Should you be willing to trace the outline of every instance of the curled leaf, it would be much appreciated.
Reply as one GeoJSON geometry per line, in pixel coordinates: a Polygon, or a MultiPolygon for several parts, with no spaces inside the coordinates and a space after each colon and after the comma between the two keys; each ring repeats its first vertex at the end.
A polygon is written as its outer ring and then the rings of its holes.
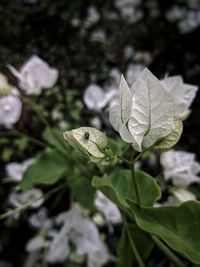
{"type": "Polygon", "coordinates": [[[69,131],[64,132],[64,137],[69,143],[71,145],[76,149],[80,151],[81,153],[87,157],[89,157],[91,161],[96,162],[100,161],[105,155],[102,151],[104,150],[107,144],[107,139],[105,134],[98,130],[92,127],[80,127],[80,128],[69,131]]]}

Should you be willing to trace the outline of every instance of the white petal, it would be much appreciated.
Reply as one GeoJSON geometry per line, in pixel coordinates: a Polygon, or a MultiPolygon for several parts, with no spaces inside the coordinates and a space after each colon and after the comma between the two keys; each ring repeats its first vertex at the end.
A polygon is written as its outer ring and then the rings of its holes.
{"type": "Polygon", "coordinates": [[[85,90],[83,98],[84,102],[88,109],[98,110],[104,107],[105,103],[104,97],[105,98],[103,90],[98,86],[94,84],[93,84],[89,86],[85,90]]]}
{"type": "Polygon", "coordinates": [[[18,121],[21,115],[22,109],[22,104],[19,98],[11,95],[10,95],[8,96],[7,96],[0,98],[0,124],[4,125],[4,126],[9,128],[18,121]]]}
{"type": "Polygon", "coordinates": [[[174,121],[174,117],[173,102],[169,94],[165,90],[164,88],[152,73],[146,69],[141,73],[141,74],[136,81],[137,84],[139,79],[140,83],[140,87],[136,91],[133,97],[131,115],[131,117],[128,123],[128,127],[130,131],[137,143],[140,151],[141,151],[141,146],[148,147],[152,145],[160,138],[165,136],[169,134],[173,126],[174,121]]]}
{"type": "Polygon", "coordinates": [[[119,89],[119,93],[118,104],[115,104],[111,107],[109,116],[110,122],[113,127],[116,131],[119,131],[121,125],[125,123],[127,123],[126,122],[130,116],[131,108],[131,99],[132,99],[129,87],[123,75],[122,74],[119,89]]]}

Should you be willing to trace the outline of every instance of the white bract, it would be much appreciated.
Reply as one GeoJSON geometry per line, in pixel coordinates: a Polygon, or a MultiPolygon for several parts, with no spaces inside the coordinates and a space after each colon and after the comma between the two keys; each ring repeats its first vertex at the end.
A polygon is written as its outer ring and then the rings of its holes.
{"type": "Polygon", "coordinates": [[[121,215],[119,210],[117,206],[104,195],[99,191],[97,191],[97,193],[95,201],[95,205],[98,211],[102,213],[107,221],[114,224],[117,223],[121,223],[121,215]]]}
{"type": "Polygon", "coordinates": [[[106,147],[107,143],[107,139],[105,134],[98,130],[92,127],[80,127],[80,128],[69,131],[64,132],[64,137],[69,143],[71,145],[80,152],[87,157],[89,157],[91,161],[96,162],[100,161],[105,155],[101,151],[106,147]]]}
{"type": "Polygon", "coordinates": [[[55,68],[50,68],[48,64],[40,58],[38,56],[34,55],[23,65],[22,66],[18,72],[14,67],[10,66],[8,67],[11,71],[16,77],[17,78],[19,83],[19,87],[28,95],[38,95],[41,93],[42,89],[53,87],[56,82],[58,78],[58,72],[55,68]]]}
{"type": "Polygon", "coordinates": [[[33,159],[28,159],[21,163],[13,162],[12,162],[6,165],[5,169],[6,169],[7,178],[4,180],[7,181],[20,182],[22,180],[24,172],[25,172],[27,168],[35,162],[35,160],[33,159]]]}
{"type": "Polygon", "coordinates": [[[31,215],[28,220],[31,226],[37,229],[50,229],[52,226],[52,220],[48,218],[47,209],[44,207],[41,208],[31,215]]]}
{"type": "Polygon", "coordinates": [[[94,84],[93,84],[89,86],[85,90],[83,98],[84,102],[88,109],[95,110],[99,111],[100,110],[106,106],[116,94],[116,90],[112,89],[108,91],[107,92],[102,90],[98,85],[94,84]]]}
{"type": "Polygon", "coordinates": [[[22,109],[22,103],[18,95],[20,95],[19,94],[16,88],[13,88],[11,91],[11,95],[5,96],[0,97],[0,125],[4,125],[7,128],[12,128],[12,127],[19,119],[21,115],[22,109]]]}
{"type": "MultiPolygon", "coordinates": [[[[114,129],[119,132],[120,136],[125,142],[132,143],[134,149],[138,151],[142,151],[142,149],[147,148],[153,145],[157,142],[165,138],[169,138],[170,134],[175,131],[174,127],[176,123],[173,99],[165,87],[148,69],[145,69],[138,77],[130,88],[122,75],[121,79],[118,99],[112,106],[110,110],[110,121],[114,129]]],[[[175,140],[170,140],[173,144],[177,142],[178,138],[175,140]]],[[[175,137],[180,137],[182,129],[179,127],[180,131],[179,136],[175,137]]]]}
{"type": "Polygon", "coordinates": [[[30,239],[26,245],[26,250],[27,252],[31,252],[43,249],[48,247],[49,246],[49,242],[42,236],[40,235],[36,235],[38,236],[35,236],[31,239],[30,239]]]}
{"type": "Polygon", "coordinates": [[[170,77],[166,77],[165,79],[161,80],[161,82],[165,87],[172,97],[174,102],[174,106],[175,116],[179,117],[183,117],[184,113],[186,113],[188,109],[191,105],[196,95],[198,88],[199,87],[189,84],[185,84],[181,76],[174,76],[170,77]]]}
{"type": "Polygon", "coordinates": [[[5,95],[6,95],[10,94],[11,90],[11,86],[10,86],[6,77],[6,76],[1,73],[0,74],[0,96],[5,95]]]}
{"type": "Polygon", "coordinates": [[[200,164],[196,161],[195,160],[195,155],[192,153],[180,151],[176,151],[172,150],[171,151],[165,152],[161,154],[160,162],[163,167],[164,171],[164,177],[167,182],[170,179],[172,179],[174,185],[188,185],[191,183],[196,182],[200,183],[200,177],[196,175],[200,172],[200,164]]]}
{"type": "Polygon", "coordinates": [[[179,188],[177,189],[172,191],[172,196],[170,196],[167,202],[167,204],[171,204],[169,205],[181,203],[186,201],[195,200],[196,200],[196,196],[191,192],[183,188],[179,188]]]}
{"type": "Polygon", "coordinates": [[[49,263],[63,262],[65,260],[69,257],[70,249],[69,242],[73,243],[76,249],[75,253],[78,255],[86,255],[88,262],[87,267],[97,266],[101,266],[106,263],[109,259],[109,254],[105,245],[101,240],[99,234],[98,230],[95,224],[83,213],[77,209],[72,209],[62,215],[58,221],[63,224],[59,232],[53,234],[53,240],[51,244],[48,252],[46,258],[49,263]],[[94,265],[93,262],[96,262],[97,265],[94,265]],[[99,259],[98,255],[102,255],[99,259]]]}
{"type": "Polygon", "coordinates": [[[37,208],[41,206],[44,201],[42,190],[33,188],[25,192],[19,192],[15,191],[10,194],[9,197],[9,202],[13,207],[18,208],[25,204],[30,203],[30,207],[35,208],[37,208]]]}

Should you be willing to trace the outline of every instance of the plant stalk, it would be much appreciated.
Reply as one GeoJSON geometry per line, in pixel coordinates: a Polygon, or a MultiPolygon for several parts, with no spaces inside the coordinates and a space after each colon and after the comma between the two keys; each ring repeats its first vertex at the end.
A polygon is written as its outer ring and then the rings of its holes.
{"type": "Polygon", "coordinates": [[[174,263],[177,267],[186,267],[186,266],[172,251],[159,239],[157,237],[153,235],[151,235],[152,239],[157,247],[174,263]]]}
{"type": "Polygon", "coordinates": [[[139,191],[138,188],[136,178],[134,164],[134,151],[132,151],[131,157],[131,161],[130,166],[132,179],[133,185],[135,192],[136,199],[138,206],[140,203],[139,191]]]}
{"type": "Polygon", "coordinates": [[[137,263],[139,267],[145,267],[145,265],[137,249],[133,239],[132,238],[131,234],[129,230],[128,225],[125,218],[124,217],[123,223],[124,221],[124,226],[127,233],[130,244],[134,255],[137,263]]]}
{"type": "Polygon", "coordinates": [[[13,209],[7,212],[0,215],[0,220],[6,219],[6,218],[19,212],[21,212],[25,210],[32,204],[36,201],[41,200],[39,199],[44,198],[44,200],[45,200],[53,194],[58,191],[66,185],[67,184],[62,184],[55,188],[50,191],[45,195],[34,199],[15,209],[13,209]]]}

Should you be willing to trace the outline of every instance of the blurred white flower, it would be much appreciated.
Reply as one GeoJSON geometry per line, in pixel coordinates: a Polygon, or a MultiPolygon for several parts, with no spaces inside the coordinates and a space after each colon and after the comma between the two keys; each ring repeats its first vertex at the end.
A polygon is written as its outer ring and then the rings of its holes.
{"type": "Polygon", "coordinates": [[[5,182],[6,181],[20,182],[22,180],[24,172],[25,172],[27,168],[35,162],[35,160],[31,158],[26,160],[21,163],[13,162],[7,164],[5,168],[6,170],[7,178],[5,178],[5,182]]]}
{"type": "Polygon", "coordinates": [[[171,192],[173,195],[169,197],[167,203],[165,204],[171,204],[169,205],[181,203],[186,201],[195,200],[196,200],[196,196],[191,192],[183,188],[178,188],[180,189],[176,189],[171,192]]]}
{"type": "Polygon", "coordinates": [[[104,30],[102,29],[98,29],[94,31],[93,31],[91,35],[91,41],[95,42],[99,42],[104,43],[106,39],[106,34],[104,30]]]}
{"type": "Polygon", "coordinates": [[[141,0],[115,0],[115,3],[116,7],[120,8],[126,6],[130,6],[131,5],[136,6],[140,4],[141,2],[141,0]]]}
{"type": "Polygon", "coordinates": [[[105,245],[101,240],[99,236],[98,230],[94,223],[82,212],[77,209],[72,209],[60,216],[59,217],[59,221],[64,223],[59,232],[54,234],[53,240],[51,244],[48,252],[46,258],[49,263],[63,262],[65,260],[69,257],[70,250],[69,243],[70,241],[74,244],[76,249],[75,253],[78,255],[87,255],[88,263],[87,267],[97,266],[101,266],[109,260],[110,256],[105,245]],[[96,262],[96,265],[93,265],[93,262],[96,262]],[[101,254],[100,258],[97,256],[101,254]]]}
{"type": "Polygon", "coordinates": [[[93,84],[89,86],[85,90],[83,98],[84,102],[88,109],[94,110],[98,110],[98,111],[105,107],[108,103],[116,94],[116,90],[112,89],[108,91],[107,92],[102,90],[101,87],[100,87],[95,84],[93,84]]]}
{"type": "Polygon", "coordinates": [[[90,124],[93,128],[94,127],[98,129],[101,129],[101,119],[100,121],[99,117],[96,116],[90,120],[90,124]]]}
{"type": "Polygon", "coordinates": [[[132,59],[134,55],[135,51],[134,47],[129,45],[125,47],[124,51],[124,55],[125,59],[132,59]]]}
{"type": "Polygon", "coordinates": [[[18,92],[16,88],[14,88],[11,90],[11,94],[7,96],[4,96],[0,97],[0,125],[4,125],[7,128],[12,128],[12,127],[19,119],[21,115],[22,109],[22,103],[19,97],[18,96],[18,92]]]}
{"type": "Polygon", "coordinates": [[[172,22],[181,20],[182,19],[183,19],[186,13],[186,8],[184,7],[182,7],[178,5],[175,5],[167,11],[166,14],[165,13],[167,19],[172,22]]]}
{"type": "Polygon", "coordinates": [[[174,185],[188,185],[191,183],[196,182],[200,183],[200,177],[196,175],[200,172],[200,164],[196,161],[195,160],[195,155],[192,153],[187,152],[170,150],[161,154],[160,162],[163,168],[164,172],[164,177],[167,182],[170,179],[172,179],[174,185]]]}
{"type": "Polygon", "coordinates": [[[9,197],[8,201],[13,207],[18,208],[25,204],[29,202],[31,202],[30,205],[31,208],[37,208],[41,206],[44,201],[42,190],[33,188],[25,192],[21,192],[15,191],[10,194],[9,197]]]}
{"type": "Polygon", "coordinates": [[[100,18],[100,16],[96,8],[97,7],[91,6],[90,6],[87,11],[87,15],[86,19],[85,24],[84,26],[89,28],[90,27],[98,22],[100,18]]]}
{"type": "Polygon", "coordinates": [[[50,242],[44,239],[46,238],[42,237],[44,236],[38,235],[29,240],[27,244],[26,245],[26,250],[27,252],[31,252],[45,248],[47,248],[48,247],[50,242]]]}
{"type": "Polygon", "coordinates": [[[138,64],[130,64],[129,63],[128,68],[125,75],[127,81],[129,85],[132,85],[135,80],[136,80],[139,75],[145,68],[146,67],[142,64],[136,63],[138,64]]]}
{"type": "Polygon", "coordinates": [[[95,205],[98,211],[102,213],[107,221],[114,224],[121,223],[121,219],[122,220],[120,212],[117,206],[104,195],[99,191],[97,191],[97,194],[95,200],[95,205]]]}
{"type": "Polygon", "coordinates": [[[53,87],[56,82],[58,78],[58,72],[55,68],[50,68],[48,64],[40,58],[38,56],[34,55],[23,65],[22,66],[18,72],[14,67],[13,67],[9,65],[9,68],[14,75],[15,75],[18,80],[19,84],[19,87],[28,95],[38,95],[41,93],[42,89],[53,87]]]}
{"type": "Polygon", "coordinates": [[[170,77],[166,77],[165,79],[161,80],[161,83],[164,85],[166,89],[170,94],[173,99],[174,103],[174,107],[175,115],[181,117],[188,109],[191,105],[196,95],[198,88],[198,87],[193,85],[184,83],[182,77],[180,76],[174,76],[170,77]]]}
{"type": "Polygon", "coordinates": [[[6,76],[1,73],[0,74],[0,96],[9,95],[11,91],[11,86],[10,86],[6,77],[6,76]]]}
{"type": "Polygon", "coordinates": [[[192,31],[197,28],[200,24],[200,14],[199,10],[197,11],[196,11],[190,10],[192,11],[187,12],[186,16],[178,23],[178,27],[181,33],[188,33],[192,31]]]}
{"type": "Polygon", "coordinates": [[[118,88],[120,81],[121,75],[120,71],[116,68],[112,68],[109,74],[109,76],[111,80],[111,87],[115,88],[116,89],[118,88]]]}
{"type": "Polygon", "coordinates": [[[41,208],[33,214],[30,216],[28,220],[31,226],[37,229],[41,229],[39,228],[46,229],[50,229],[52,226],[52,220],[48,218],[47,213],[47,209],[43,207],[41,208]]]}
{"type": "Polygon", "coordinates": [[[60,121],[59,123],[58,121],[58,125],[61,130],[67,130],[70,126],[68,122],[64,121],[60,121]]]}

